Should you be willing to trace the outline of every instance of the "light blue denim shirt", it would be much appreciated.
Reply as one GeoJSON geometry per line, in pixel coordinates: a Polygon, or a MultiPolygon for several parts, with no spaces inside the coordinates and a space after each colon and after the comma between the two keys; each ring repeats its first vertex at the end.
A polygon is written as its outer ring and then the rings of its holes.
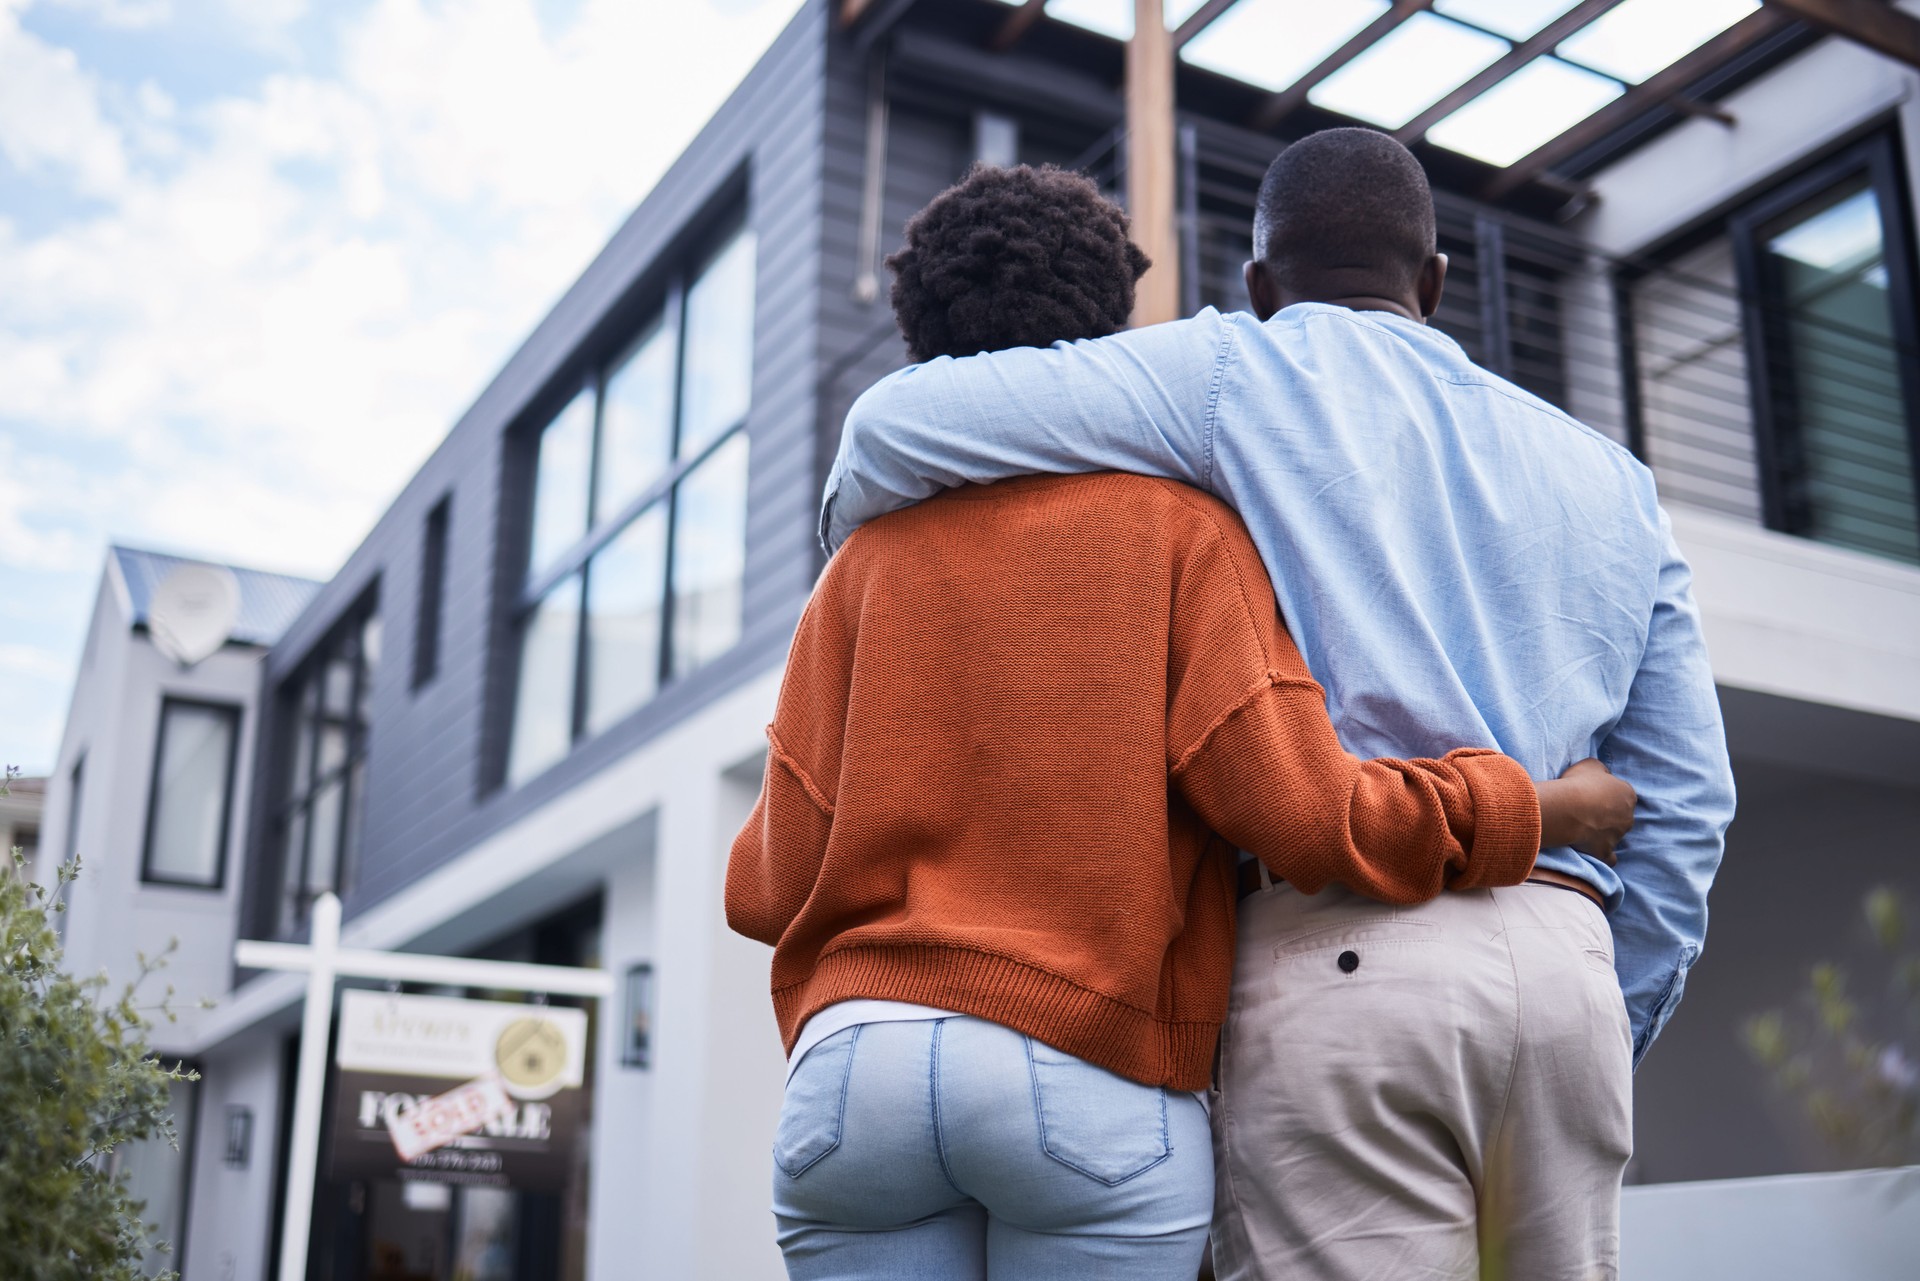
{"type": "Polygon", "coordinates": [[[930,361],[884,378],[852,407],[822,508],[821,536],[831,551],[858,525],[950,487],[1027,474],[1119,470],[1173,478],[1215,494],[1239,511],[1253,532],[1289,627],[1325,691],[1342,742],[1359,756],[1438,756],[1456,747],[1497,745],[1542,780],[1594,754],[1639,789],[1638,823],[1611,868],[1567,848],[1542,852],[1540,865],[1581,877],[1606,897],[1638,1062],[1675,1007],[1706,934],[1707,900],[1735,803],[1724,732],[1689,578],[1648,471],[1624,449],[1474,363],[1443,333],[1393,314],[1301,303],[1262,323],[1247,313],[1215,313],[1096,340],[930,361]]]}

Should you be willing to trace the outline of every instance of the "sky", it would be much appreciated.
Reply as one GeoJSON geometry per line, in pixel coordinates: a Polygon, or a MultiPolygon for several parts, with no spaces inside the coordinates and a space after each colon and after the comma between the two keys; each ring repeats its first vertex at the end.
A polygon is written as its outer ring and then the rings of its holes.
{"type": "Polygon", "coordinates": [[[800,0],[0,0],[0,761],[38,772],[52,766],[107,546],[117,542],[325,579],[341,564],[387,503],[785,25],[800,0]]]}

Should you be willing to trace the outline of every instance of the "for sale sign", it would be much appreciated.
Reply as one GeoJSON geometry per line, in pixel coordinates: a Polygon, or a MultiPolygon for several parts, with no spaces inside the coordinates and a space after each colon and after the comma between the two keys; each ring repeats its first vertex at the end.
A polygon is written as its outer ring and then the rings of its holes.
{"type": "Polygon", "coordinates": [[[566,1184],[586,1118],[584,1090],[586,1015],[577,1009],[348,990],[343,993],[333,1103],[332,1173],[336,1179],[403,1178],[556,1191],[566,1184]]]}

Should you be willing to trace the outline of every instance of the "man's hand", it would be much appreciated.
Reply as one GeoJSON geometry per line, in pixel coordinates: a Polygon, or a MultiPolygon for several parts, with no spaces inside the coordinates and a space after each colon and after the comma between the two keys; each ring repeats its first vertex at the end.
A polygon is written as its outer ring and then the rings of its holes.
{"type": "Polygon", "coordinates": [[[1570,846],[1611,866],[1616,863],[1615,846],[1633,828],[1636,796],[1633,786],[1613,775],[1599,760],[1591,758],[1572,764],[1557,780],[1535,783],[1541,812],[1541,848],[1570,846]]]}

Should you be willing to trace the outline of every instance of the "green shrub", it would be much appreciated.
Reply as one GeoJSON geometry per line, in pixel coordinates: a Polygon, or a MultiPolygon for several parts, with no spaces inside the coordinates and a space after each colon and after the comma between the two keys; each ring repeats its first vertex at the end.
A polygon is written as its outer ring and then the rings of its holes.
{"type": "MultiPolygon", "coordinates": [[[[105,974],[78,981],[61,969],[61,945],[50,918],[64,908],[59,891],[77,875],[78,864],[62,866],[53,892],[30,882],[19,850],[12,851],[11,869],[0,866],[0,1111],[0,1278],[40,1281],[144,1281],[150,1229],[109,1158],[122,1143],[150,1139],[177,1140],[168,1106],[173,1083],[198,1079],[196,1073],[163,1067],[147,1046],[150,1021],[136,1001],[137,989],[166,959],[142,957],[140,976],[114,999],[107,999],[105,974]]],[[[165,1000],[157,1010],[171,1019],[165,1000]]]]}
{"type": "Polygon", "coordinates": [[[1913,1047],[1920,1044],[1920,956],[1907,951],[1907,914],[1895,890],[1878,886],[1864,898],[1863,914],[1885,972],[1869,981],[1865,995],[1857,992],[1843,968],[1828,962],[1816,964],[1797,1007],[1765,1011],[1748,1020],[1743,1029],[1747,1047],[1783,1092],[1797,1100],[1817,1135],[1833,1155],[1854,1166],[1897,1165],[1920,1161],[1920,1059],[1913,1047]]]}

